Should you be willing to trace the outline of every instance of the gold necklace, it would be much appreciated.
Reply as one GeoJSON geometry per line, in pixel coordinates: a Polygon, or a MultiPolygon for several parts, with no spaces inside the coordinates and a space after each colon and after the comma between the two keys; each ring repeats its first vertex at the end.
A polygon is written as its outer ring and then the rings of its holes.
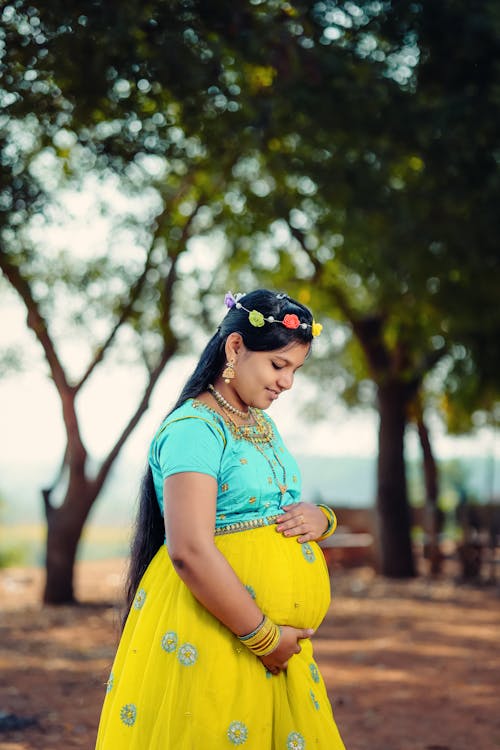
{"type": "Polygon", "coordinates": [[[266,454],[264,450],[259,444],[253,443],[255,447],[261,455],[265,458],[269,465],[274,478],[274,480],[280,491],[281,495],[284,495],[287,490],[287,481],[286,468],[280,460],[276,452],[272,443],[269,443],[274,456],[277,463],[280,467],[283,473],[283,481],[281,484],[278,479],[277,474],[272,461],[266,454]]]}
{"type": "Polygon", "coordinates": [[[247,425],[237,426],[231,418],[229,414],[227,414],[232,432],[237,431],[237,436],[246,440],[253,444],[260,443],[266,444],[271,442],[274,437],[274,432],[271,423],[267,421],[259,411],[251,408],[250,411],[254,421],[253,424],[247,425]]]}
{"type": "Polygon", "coordinates": [[[249,407],[250,418],[254,421],[248,425],[237,425],[231,417],[229,413],[221,408],[221,411],[216,410],[204,402],[194,398],[192,404],[194,408],[202,408],[207,410],[219,418],[223,420],[225,425],[229,428],[234,439],[245,439],[252,442],[255,441],[267,443],[271,441],[274,437],[274,432],[271,423],[264,418],[260,410],[249,407]]]}
{"type": "MultiPolygon", "coordinates": [[[[230,427],[238,430],[240,436],[250,442],[269,464],[274,480],[280,491],[283,496],[287,490],[287,480],[286,469],[276,452],[273,445],[274,432],[271,423],[266,420],[261,413],[251,410],[256,425],[248,426],[239,426],[234,423],[230,413],[226,411],[227,420],[229,421],[230,427]],[[279,481],[273,462],[265,452],[262,446],[269,444],[275,459],[283,473],[283,482],[279,481]],[[257,433],[252,431],[252,427],[256,427],[257,433]]],[[[220,407],[225,411],[223,406],[220,407]]]]}

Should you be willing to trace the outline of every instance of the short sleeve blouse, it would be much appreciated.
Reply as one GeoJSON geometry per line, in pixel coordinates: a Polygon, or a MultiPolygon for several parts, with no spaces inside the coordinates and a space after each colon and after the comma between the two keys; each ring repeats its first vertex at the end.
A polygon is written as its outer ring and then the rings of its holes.
{"type": "Polygon", "coordinates": [[[237,428],[227,423],[219,413],[197,400],[189,399],[165,419],[152,441],[149,456],[158,501],[163,513],[163,482],[168,476],[182,472],[198,472],[212,476],[217,480],[216,529],[236,522],[264,519],[280,513],[283,507],[300,499],[301,485],[299,469],[296,461],[286,448],[273,422],[267,414],[259,412],[272,428],[272,438],[269,443],[255,444],[241,436],[237,428]],[[286,486],[286,491],[282,494],[280,487],[286,486]]]}

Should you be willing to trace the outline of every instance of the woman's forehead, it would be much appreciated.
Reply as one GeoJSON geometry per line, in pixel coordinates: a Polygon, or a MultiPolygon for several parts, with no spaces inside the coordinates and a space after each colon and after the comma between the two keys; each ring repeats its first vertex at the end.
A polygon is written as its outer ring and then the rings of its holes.
{"type": "Polygon", "coordinates": [[[278,349],[271,350],[267,353],[272,355],[291,362],[303,361],[306,357],[310,349],[310,344],[298,341],[293,341],[285,346],[278,349]]]}

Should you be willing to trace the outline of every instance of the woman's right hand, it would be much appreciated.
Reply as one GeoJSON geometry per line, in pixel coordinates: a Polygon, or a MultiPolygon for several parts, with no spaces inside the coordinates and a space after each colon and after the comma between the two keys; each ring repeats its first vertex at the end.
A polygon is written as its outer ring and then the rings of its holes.
{"type": "Polygon", "coordinates": [[[276,674],[286,669],[290,658],[302,650],[298,640],[310,638],[314,634],[314,629],[307,629],[297,628],[290,626],[281,626],[281,635],[279,643],[276,649],[266,656],[259,657],[263,664],[271,673],[276,674]]]}

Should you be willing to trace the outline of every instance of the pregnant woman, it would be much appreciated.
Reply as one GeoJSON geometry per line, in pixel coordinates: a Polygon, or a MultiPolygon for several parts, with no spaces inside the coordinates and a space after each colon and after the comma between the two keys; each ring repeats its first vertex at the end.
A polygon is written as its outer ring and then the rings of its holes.
{"type": "Polygon", "coordinates": [[[128,580],[128,615],[108,683],[97,739],[97,750],[222,750],[241,745],[246,750],[342,750],[344,746],[337,729],[321,675],[314,660],[310,638],[326,614],[330,600],[329,574],[317,542],[335,531],[336,519],[330,508],[301,502],[299,469],[265,410],[293,383],[295,371],[302,366],[321,327],[303,305],[283,294],[261,289],[244,295],[226,294],[227,315],[207,345],[194,372],[152,441],[147,471],[143,483],[128,580]]]}

